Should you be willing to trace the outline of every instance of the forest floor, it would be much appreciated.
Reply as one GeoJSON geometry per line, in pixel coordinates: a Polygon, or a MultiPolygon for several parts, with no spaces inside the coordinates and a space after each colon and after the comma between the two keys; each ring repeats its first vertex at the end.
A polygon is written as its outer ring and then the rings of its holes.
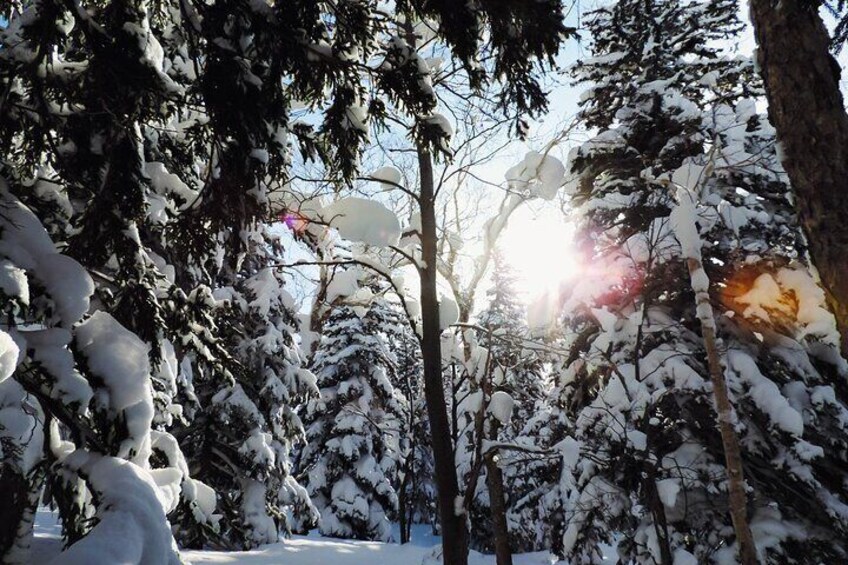
{"type": "MultiPolygon", "coordinates": [[[[317,535],[299,536],[253,550],[241,552],[191,551],[182,551],[183,560],[195,564],[296,565],[434,565],[441,563],[438,537],[433,536],[429,526],[419,526],[413,529],[412,542],[405,544],[354,541],[321,537],[317,535]]],[[[31,561],[33,565],[45,564],[61,550],[61,529],[55,514],[42,508],[37,515],[31,561]]],[[[550,565],[559,563],[546,552],[515,555],[514,565],[550,565]]],[[[495,556],[471,552],[469,565],[495,565],[495,556]]]]}

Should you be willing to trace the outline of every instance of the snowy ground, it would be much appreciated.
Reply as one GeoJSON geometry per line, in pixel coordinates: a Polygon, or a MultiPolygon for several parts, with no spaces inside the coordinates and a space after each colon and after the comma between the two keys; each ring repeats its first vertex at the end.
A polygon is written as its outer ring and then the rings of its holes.
{"type": "MultiPolygon", "coordinates": [[[[184,560],[196,564],[292,565],[434,565],[440,564],[439,538],[432,535],[428,527],[414,528],[412,542],[405,545],[343,540],[313,536],[296,536],[292,539],[250,551],[242,552],[187,551],[182,552],[184,560]]],[[[46,563],[61,550],[61,531],[55,515],[46,509],[37,515],[31,563],[37,565],[46,563]]],[[[550,565],[557,562],[545,552],[516,555],[514,561],[515,565],[550,565]]],[[[468,565],[495,565],[494,556],[482,555],[472,552],[468,565]]]]}

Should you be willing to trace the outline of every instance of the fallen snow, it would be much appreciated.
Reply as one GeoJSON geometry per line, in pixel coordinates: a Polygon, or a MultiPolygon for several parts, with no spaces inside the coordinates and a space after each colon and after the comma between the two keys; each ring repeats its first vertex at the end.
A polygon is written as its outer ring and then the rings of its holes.
{"type": "MultiPolygon", "coordinates": [[[[211,564],[274,565],[363,565],[373,563],[384,565],[437,565],[441,564],[439,538],[433,535],[428,525],[414,525],[412,531],[412,542],[404,544],[345,540],[321,537],[314,532],[308,536],[295,536],[275,544],[265,545],[249,551],[229,552],[185,550],[180,553],[183,561],[196,565],[211,564]]],[[[35,537],[30,558],[32,565],[42,565],[47,563],[61,551],[61,530],[56,513],[40,508],[35,521],[35,537]]],[[[513,558],[514,565],[565,565],[564,561],[557,561],[546,552],[515,554],[513,558]]],[[[471,551],[468,565],[495,565],[495,555],[484,555],[471,551]]],[[[605,546],[601,549],[606,557],[603,562],[615,562],[609,556],[616,555],[613,548],[605,546]]],[[[396,530],[393,537],[399,537],[396,530]]]]}

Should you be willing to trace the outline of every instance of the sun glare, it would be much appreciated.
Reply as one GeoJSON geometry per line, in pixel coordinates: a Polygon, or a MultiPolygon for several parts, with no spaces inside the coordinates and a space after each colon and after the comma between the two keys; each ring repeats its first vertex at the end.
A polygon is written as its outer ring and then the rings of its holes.
{"type": "Polygon", "coordinates": [[[510,221],[509,225],[503,235],[499,245],[509,263],[516,272],[523,297],[527,302],[532,301],[546,293],[558,289],[562,282],[576,276],[578,262],[572,246],[573,226],[564,220],[560,214],[553,210],[536,212],[521,209],[510,221]]]}

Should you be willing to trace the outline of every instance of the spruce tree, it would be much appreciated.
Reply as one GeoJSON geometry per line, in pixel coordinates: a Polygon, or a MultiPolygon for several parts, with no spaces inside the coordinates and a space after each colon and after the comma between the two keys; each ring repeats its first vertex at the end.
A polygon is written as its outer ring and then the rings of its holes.
{"type": "MultiPolygon", "coordinates": [[[[492,260],[493,264],[491,287],[487,292],[488,304],[477,316],[479,346],[485,348],[494,367],[491,375],[492,393],[496,392],[505,403],[501,407],[506,413],[488,414],[486,426],[496,426],[487,439],[508,444],[522,443],[521,432],[546,396],[541,359],[526,348],[530,334],[525,319],[525,308],[520,302],[515,285],[518,278],[502,253],[495,249],[492,260]]],[[[471,546],[478,550],[492,551],[493,530],[489,498],[485,485],[487,480],[486,469],[481,469],[480,487],[475,496],[470,512],[474,526],[471,530],[471,546]]],[[[506,448],[498,453],[498,464],[504,475],[504,484],[509,486],[506,503],[508,509],[526,491],[524,459],[521,454],[506,448]]],[[[512,521],[510,533],[513,549],[527,547],[516,539],[524,537],[523,529],[531,525],[512,521]]],[[[474,393],[464,386],[459,397],[474,393]]],[[[473,449],[473,442],[462,444],[467,449],[473,449]]],[[[465,415],[471,421],[474,417],[474,413],[465,415]]],[[[466,434],[473,438],[472,430],[468,429],[466,434]]]]}
{"type": "Polygon", "coordinates": [[[594,83],[584,101],[582,120],[600,132],[577,150],[572,159],[574,197],[581,220],[578,238],[591,271],[577,284],[566,306],[569,358],[561,382],[560,403],[571,424],[559,447],[563,452],[563,552],[576,562],[598,562],[600,544],[617,538],[620,558],[640,562],[733,560],[736,547],[728,511],[727,478],[693,287],[688,282],[685,248],[696,245],[703,251],[703,272],[715,309],[724,373],[734,406],[749,496],[749,518],[761,559],[794,563],[839,560],[845,555],[845,471],[845,452],[842,446],[847,401],[840,383],[846,368],[838,353],[838,333],[806,261],[805,247],[790,203],[788,182],[777,160],[773,131],[739,86],[751,66],[718,53],[711,41],[736,32],[735,5],[716,2],[621,2],[591,13],[587,24],[593,36],[593,57],[577,65],[578,78],[594,83]],[[690,237],[682,235],[681,205],[692,206],[690,237]]]}
{"type": "Polygon", "coordinates": [[[399,465],[396,489],[398,496],[398,520],[401,530],[401,543],[410,541],[412,525],[417,524],[429,524],[434,526],[437,522],[435,503],[435,484],[433,480],[434,466],[424,397],[421,353],[418,338],[409,324],[401,323],[396,334],[388,336],[390,347],[396,359],[396,369],[392,374],[394,387],[404,399],[399,442],[401,455],[399,465]]]}
{"type": "Polygon", "coordinates": [[[487,293],[488,303],[484,310],[477,315],[477,324],[483,328],[479,333],[480,344],[488,349],[502,369],[502,376],[495,384],[497,389],[507,393],[515,400],[511,417],[501,430],[500,437],[505,441],[510,441],[516,437],[536,412],[537,404],[547,396],[548,388],[543,371],[543,364],[539,354],[528,348],[530,344],[530,333],[526,321],[526,306],[521,303],[516,286],[517,276],[506,258],[499,249],[493,255],[492,285],[487,293]]]}
{"type": "Polygon", "coordinates": [[[364,285],[357,295],[333,306],[325,323],[323,333],[315,354],[313,368],[321,396],[308,402],[306,415],[308,444],[301,454],[300,464],[306,487],[320,515],[319,528],[322,534],[334,537],[388,541],[391,536],[391,521],[396,518],[398,507],[396,487],[401,457],[400,436],[405,400],[394,390],[392,374],[395,370],[396,360],[391,350],[388,335],[397,333],[402,320],[379,296],[374,297],[370,287],[364,285]]]}

